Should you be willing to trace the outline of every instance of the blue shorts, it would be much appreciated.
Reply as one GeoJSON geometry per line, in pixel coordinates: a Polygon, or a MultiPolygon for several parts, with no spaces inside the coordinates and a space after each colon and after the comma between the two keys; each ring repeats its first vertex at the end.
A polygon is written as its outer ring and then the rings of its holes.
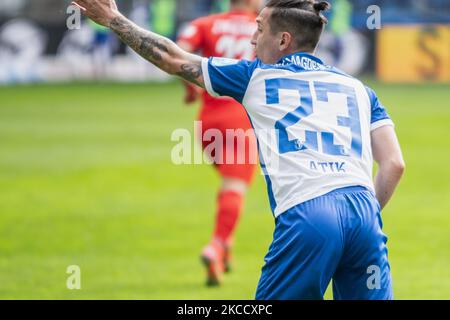
{"type": "Polygon", "coordinates": [[[295,206],[277,217],[273,241],[266,256],[256,295],[256,300],[277,300],[322,299],[331,280],[333,280],[333,291],[334,299],[343,300],[371,299],[382,300],[393,299],[392,284],[386,244],[387,238],[382,231],[382,223],[379,204],[372,192],[362,187],[349,187],[340,189],[295,206]]]}

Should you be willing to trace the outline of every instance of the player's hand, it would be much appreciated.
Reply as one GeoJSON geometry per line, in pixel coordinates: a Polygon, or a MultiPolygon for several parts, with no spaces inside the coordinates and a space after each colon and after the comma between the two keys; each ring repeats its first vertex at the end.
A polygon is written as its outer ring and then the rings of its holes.
{"type": "Polygon", "coordinates": [[[197,101],[199,98],[202,92],[202,90],[198,87],[189,83],[186,83],[185,85],[186,89],[185,93],[184,102],[187,104],[191,104],[197,101]]]}
{"type": "Polygon", "coordinates": [[[110,27],[111,21],[116,17],[120,15],[115,0],[77,0],[72,2],[72,4],[78,6],[85,15],[98,24],[106,27],[110,27]]]}

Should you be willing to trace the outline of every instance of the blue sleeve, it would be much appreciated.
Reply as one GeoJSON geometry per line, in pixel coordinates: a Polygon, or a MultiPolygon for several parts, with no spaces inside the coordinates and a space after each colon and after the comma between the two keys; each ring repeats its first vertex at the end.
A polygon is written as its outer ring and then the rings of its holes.
{"type": "Polygon", "coordinates": [[[220,58],[212,58],[208,59],[204,58],[202,63],[203,75],[206,89],[211,96],[228,96],[233,98],[242,104],[249,83],[252,76],[253,72],[258,64],[258,59],[253,62],[243,60],[239,60],[220,58]]]}
{"type": "Polygon", "coordinates": [[[371,106],[371,120],[372,130],[373,130],[384,125],[393,125],[393,123],[385,108],[381,102],[379,100],[376,94],[373,90],[368,87],[366,87],[367,94],[368,94],[371,106]]]}

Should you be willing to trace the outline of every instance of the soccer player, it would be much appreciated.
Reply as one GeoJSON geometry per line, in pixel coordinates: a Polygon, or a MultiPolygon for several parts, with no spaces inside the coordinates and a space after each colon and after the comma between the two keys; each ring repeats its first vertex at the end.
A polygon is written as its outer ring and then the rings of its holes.
{"type": "Polygon", "coordinates": [[[261,168],[265,171],[270,202],[275,218],[274,238],[267,255],[256,294],[256,299],[321,299],[329,283],[333,278],[334,299],[393,299],[390,269],[387,256],[386,237],[382,232],[381,211],[389,201],[404,171],[404,162],[392,121],[374,92],[359,81],[326,64],[313,55],[326,21],[321,12],[329,7],[329,3],[310,0],[270,0],[257,18],[258,28],[252,40],[258,59],[252,62],[217,58],[206,59],[183,51],[172,42],[158,35],[139,28],[119,13],[113,0],[78,0],[86,15],[101,24],[109,27],[125,42],[145,58],[170,74],[174,74],[205,88],[212,94],[230,96],[243,104],[248,113],[259,143],[261,168]],[[374,183],[372,179],[373,158],[378,164],[378,171],[374,183]],[[267,132],[276,131],[275,140],[267,132]]]}
{"type": "MultiPolygon", "coordinates": [[[[201,129],[200,136],[204,138],[209,130],[219,130],[224,138],[221,150],[215,149],[214,164],[221,178],[221,185],[217,198],[217,211],[214,231],[211,241],[203,250],[201,256],[207,270],[207,285],[218,285],[222,271],[230,271],[231,248],[233,237],[242,209],[244,196],[252,180],[256,167],[256,158],[257,150],[254,136],[250,122],[244,108],[237,102],[231,98],[215,97],[210,96],[206,91],[200,92],[197,86],[186,82],[186,90],[185,103],[193,103],[201,93],[202,99],[202,106],[199,116],[201,123],[201,129]],[[228,136],[231,141],[227,141],[227,130],[246,132],[252,135],[243,136],[243,141],[235,141],[234,137],[228,136]],[[240,163],[237,161],[240,155],[244,161],[240,163]]],[[[231,0],[230,12],[217,14],[197,19],[184,29],[178,40],[178,45],[187,52],[198,52],[205,56],[212,56],[239,59],[254,60],[254,54],[251,39],[257,27],[255,20],[258,12],[261,7],[261,0],[231,0]]],[[[201,141],[203,149],[214,143],[202,138],[201,141]]]]}

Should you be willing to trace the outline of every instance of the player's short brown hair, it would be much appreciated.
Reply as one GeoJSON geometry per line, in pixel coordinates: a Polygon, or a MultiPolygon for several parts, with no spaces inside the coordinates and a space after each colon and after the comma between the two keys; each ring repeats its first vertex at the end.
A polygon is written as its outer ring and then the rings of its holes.
{"type": "Polygon", "coordinates": [[[274,8],[270,18],[270,25],[273,33],[282,32],[289,32],[294,38],[296,48],[308,51],[312,51],[316,48],[323,30],[328,21],[322,12],[332,7],[328,2],[311,0],[269,0],[265,7],[274,8]]]}

